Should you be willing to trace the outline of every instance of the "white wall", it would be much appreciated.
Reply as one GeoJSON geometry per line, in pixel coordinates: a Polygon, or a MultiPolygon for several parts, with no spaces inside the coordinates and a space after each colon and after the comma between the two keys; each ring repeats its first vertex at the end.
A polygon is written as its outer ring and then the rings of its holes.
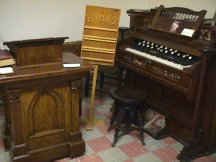
{"type": "Polygon", "coordinates": [[[206,17],[209,18],[213,17],[216,7],[216,0],[150,0],[0,0],[0,48],[7,48],[3,44],[4,41],[8,41],[30,39],[50,37],[56,37],[69,36],[69,39],[66,41],[80,40],[82,39],[83,25],[84,21],[85,9],[86,5],[95,5],[99,6],[117,8],[121,9],[121,15],[120,26],[129,26],[129,18],[126,13],[126,10],[133,8],[134,9],[147,9],[156,7],[162,4],[166,7],[177,6],[185,7],[199,11],[199,10],[204,9],[208,11],[206,17]]]}

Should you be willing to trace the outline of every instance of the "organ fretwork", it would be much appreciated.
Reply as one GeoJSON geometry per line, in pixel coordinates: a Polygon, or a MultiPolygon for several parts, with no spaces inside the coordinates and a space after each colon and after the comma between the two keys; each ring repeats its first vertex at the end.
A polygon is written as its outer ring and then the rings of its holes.
{"type": "Polygon", "coordinates": [[[126,75],[125,84],[135,87],[142,88],[147,97],[146,104],[155,110],[166,116],[166,127],[154,137],[159,139],[165,136],[171,136],[181,142],[184,146],[177,158],[181,160],[185,160],[192,159],[205,153],[210,152],[216,149],[216,110],[215,101],[216,83],[215,79],[216,67],[216,42],[215,40],[216,26],[204,26],[203,21],[206,11],[204,10],[197,12],[184,8],[165,8],[161,5],[159,8],[148,11],[136,10],[130,10],[127,12],[130,17],[130,27],[131,33],[130,37],[120,43],[118,49],[116,64],[122,71],[126,71],[126,75]]]}

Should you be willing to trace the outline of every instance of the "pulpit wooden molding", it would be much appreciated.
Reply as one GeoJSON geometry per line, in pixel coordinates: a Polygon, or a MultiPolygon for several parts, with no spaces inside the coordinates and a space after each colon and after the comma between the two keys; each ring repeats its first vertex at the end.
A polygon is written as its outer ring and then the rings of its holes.
{"type": "Polygon", "coordinates": [[[57,65],[61,65],[62,67],[63,61],[63,57],[62,52],[63,46],[62,44],[64,43],[65,39],[68,39],[68,37],[60,37],[54,38],[53,37],[49,38],[35,39],[22,40],[6,42],[2,43],[5,45],[10,49],[10,52],[16,60],[16,68],[25,68],[41,66],[52,65],[56,66],[57,65]]]}
{"type": "Polygon", "coordinates": [[[118,35],[119,22],[120,18],[120,10],[118,9],[110,8],[95,6],[86,6],[85,20],[84,25],[83,37],[81,51],[81,58],[86,60],[90,62],[90,63],[94,65],[93,80],[92,84],[91,101],[90,108],[88,114],[88,119],[86,129],[89,130],[93,130],[94,124],[94,103],[96,84],[98,68],[98,64],[99,65],[113,66],[115,57],[116,47],[118,35]]]}

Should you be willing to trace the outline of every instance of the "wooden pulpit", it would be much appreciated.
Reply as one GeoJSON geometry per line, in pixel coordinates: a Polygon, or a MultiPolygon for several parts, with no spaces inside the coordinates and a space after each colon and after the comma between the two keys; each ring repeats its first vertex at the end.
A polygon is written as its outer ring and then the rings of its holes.
{"type": "Polygon", "coordinates": [[[74,55],[71,56],[67,63],[78,63],[82,66],[75,68],[63,68],[63,58],[67,56],[62,51],[62,45],[66,37],[60,37],[58,38],[52,38],[28,40],[19,41],[5,42],[4,45],[7,45],[10,51],[15,58],[17,63],[14,69],[14,73],[5,75],[0,75],[0,85],[2,88],[3,100],[5,115],[4,139],[6,148],[10,149],[12,161],[21,162],[44,162],[51,161],[69,156],[73,157],[84,154],[85,149],[85,144],[82,138],[82,134],[79,130],[79,114],[81,99],[82,79],[92,67],[89,63],[74,55]]]}

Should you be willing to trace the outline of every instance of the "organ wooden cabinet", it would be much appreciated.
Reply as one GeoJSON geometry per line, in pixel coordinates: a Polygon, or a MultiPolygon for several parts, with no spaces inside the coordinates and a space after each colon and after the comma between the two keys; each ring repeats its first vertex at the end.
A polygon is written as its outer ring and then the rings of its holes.
{"type": "MultiPolygon", "coordinates": [[[[68,156],[72,156],[72,157],[83,154],[85,150],[85,144],[82,139],[82,135],[79,129],[79,117],[80,111],[82,79],[91,68],[91,65],[83,61],[78,57],[72,54],[66,54],[62,55],[62,44],[65,38],[51,38],[47,39],[34,40],[26,41],[10,42],[4,43],[8,46],[15,58],[22,54],[31,55],[26,57],[37,57],[37,55],[46,60],[46,50],[49,54],[48,57],[52,58],[52,50],[60,59],[54,59],[54,62],[49,61],[40,61],[32,63],[33,67],[23,61],[21,66],[17,65],[14,69],[14,73],[0,76],[0,83],[2,90],[5,114],[5,127],[4,131],[6,148],[10,148],[13,161],[20,162],[41,162],[50,161],[68,156]],[[60,57],[65,57],[66,61],[72,63],[80,63],[81,66],[77,68],[63,68],[63,59],[60,57]],[[27,49],[28,52],[19,53],[20,51],[24,51],[27,49]],[[32,56],[31,50],[34,52],[32,56]],[[58,48],[57,52],[54,50],[58,48]]],[[[33,62],[34,58],[29,59],[33,62]]]]}
{"type": "Polygon", "coordinates": [[[129,10],[128,13],[130,17],[130,28],[131,36],[118,44],[116,64],[121,70],[120,84],[129,86],[143,90],[146,96],[145,104],[152,109],[164,115],[166,124],[163,128],[157,131],[153,129],[145,129],[146,132],[157,139],[163,138],[167,136],[171,136],[183,144],[183,148],[179,153],[177,157],[180,161],[189,161],[199,156],[205,155],[216,151],[216,146],[216,99],[216,79],[215,75],[216,71],[216,27],[202,24],[206,11],[202,10],[198,12],[185,8],[175,7],[167,8],[160,6],[155,10],[146,11],[136,10],[129,10]]]}

